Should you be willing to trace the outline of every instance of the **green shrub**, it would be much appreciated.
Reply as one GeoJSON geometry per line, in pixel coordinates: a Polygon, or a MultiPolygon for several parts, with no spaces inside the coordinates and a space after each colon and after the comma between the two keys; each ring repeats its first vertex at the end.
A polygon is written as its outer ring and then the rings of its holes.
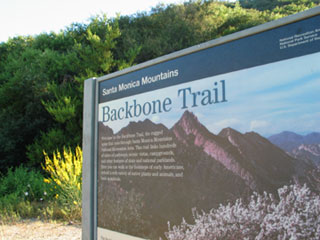
{"type": "Polygon", "coordinates": [[[47,199],[53,196],[53,194],[49,187],[45,184],[43,175],[39,172],[34,170],[29,170],[26,168],[21,166],[13,170],[9,168],[7,175],[0,179],[0,196],[4,196],[14,194],[19,200],[38,201],[42,201],[47,199]]]}
{"type": "Polygon", "coordinates": [[[54,197],[54,193],[48,185],[44,181],[44,177],[40,172],[33,170],[29,170],[22,166],[15,169],[16,170],[9,169],[6,175],[0,178],[0,220],[2,221],[15,220],[19,218],[32,218],[44,215],[47,215],[41,213],[46,202],[50,201],[54,197]]]}
{"type": "Polygon", "coordinates": [[[47,152],[52,152],[56,150],[57,149],[63,149],[64,143],[68,141],[65,132],[61,129],[53,129],[55,128],[51,129],[47,132],[41,132],[41,134],[37,137],[33,143],[33,144],[27,146],[27,152],[26,154],[29,160],[27,164],[33,167],[40,168],[41,168],[41,164],[43,164],[43,149],[46,149],[47,152]]]}
{"type": "Polygon", "coordinates": [[[81,212],[82,162],[82,152],[80,147],[77,147],[74,155],[71,150],[64,150],[62,156],[59,151],[53,154],[52,161],[45,153],[45,164],[44,168],[47,172],[49,177],[45,178],[39,171],[31,170],[21,166],[15,169],[9,169],[6,175],[0,178],[0,222],[14,221],[23,218],[39,218],[49,220],[57,219],[60,220],[76,221],[81,219],[81,212]]]}

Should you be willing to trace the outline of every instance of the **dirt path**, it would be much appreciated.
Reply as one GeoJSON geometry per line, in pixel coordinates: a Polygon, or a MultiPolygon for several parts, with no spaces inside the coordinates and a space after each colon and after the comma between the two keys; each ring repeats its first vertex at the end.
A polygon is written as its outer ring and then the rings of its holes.
{"type": "Polygon", "coordinates": [[[54,223],[38,221],[28,220],[8,225],[0,224],[0,240],[81,240],[81,225],[68,225],[64,223],[54,223]]]}

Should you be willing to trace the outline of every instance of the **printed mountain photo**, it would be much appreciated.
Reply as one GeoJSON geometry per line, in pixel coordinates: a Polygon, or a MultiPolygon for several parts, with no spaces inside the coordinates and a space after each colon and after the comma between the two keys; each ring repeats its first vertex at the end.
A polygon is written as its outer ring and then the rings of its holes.
{"type": "MultiPolygon", "coordinates": [[[[277,239],[320,239],[320,109],[319,88],[320,84],[319,53],[304,56],[183,83],[163,88],[99,103],[98,138],[98,202],[98,231],[109,230],[100,235],[108,237],[115,233],[124,238],[132,236],[144,239],[190,240],[277,239]]],[[[185,73],[179,68],[179,76],[185,73]]]]}
{"type": "MultiPolygon", "coordinates": [[[[210,212],[211,209],[217,209],[220,205],[235,204],[240,198],[243,203],[250,202],[250,198],[254,193],[261,194],[265,192],[270,193],[276,196],[279,188],[296,184],[302,187],[305,183],[315,195],[319,197],[320,184],[319,179],[313,178],[311,172],[315,175],[319,165],[319,149],[320,141],[318,137],[319,133],[314,133],[305,137],[297,135],[297,139],[294,143],[292,137],[286,138],[289,132],[266,138],[255,132],[241,133],[231,128],[224,128],[216,135],[210,132],[198,119],[193,113],[187,110],[175,124],[169,129],[162,124],[157,124],[147,119],[143,121],[131,122],[117,133],[100,122],[99,126],[100,140],[104,137],[128,135],[137,133],[161,131],[164,137],[170,137],[177,147],[173,149],[175,163],[184,166],[183,178],[173,178],[124,176],[120,181],[100,181],[98,187],[98,226],[104,228],[148,239],[154,239],[165,238],[164,233],[168,231],[168,220],[171,226],[180,224],[184,218],[189,224],[194,223],[196,211],[210,212]],[[291,146],[286,149],[282,146],[291,146]]],[[[151,153],[153,150],[142,150],[151,153]]],[[[168,233],[167,238],[172,239],[168,233]]]]}

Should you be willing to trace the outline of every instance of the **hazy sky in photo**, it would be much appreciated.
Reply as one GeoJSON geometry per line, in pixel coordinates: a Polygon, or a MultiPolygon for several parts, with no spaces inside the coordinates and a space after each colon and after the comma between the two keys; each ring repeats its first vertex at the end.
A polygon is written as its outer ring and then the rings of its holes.
{"type": "Polygon", "coordinates": [[[108,17],[115,17],[117,13],[124,15],[130,15],[136,13],[136,12],[149,11],[159,3],[169,4],[172,3],[181,3],[184,1],[178,0],[0,0],[0,42],[4,42],[7,41],[9,37],[32,35],[36,35],[44,32],[48,33],[52,31],[57,32],[76,22],[85,23],[92,17],[102,13],[106,13],[108,17]]]}
{"type": "Polygon", "coordinates": [[[147,118],[156,123],[161,123],[170,128],[178,121],[186,109],[181,109],[182,104],[182,100],[177,93],[179,89],[191,87],[192,91],[202,91],[205,89],[212,89],[214,83],[224,79],[226,83],[226,94],[228,102],[205,106],[191,107],[187,109],[195,114],[201,123],[207,127],[211,132],[218,134],[224,127],[231,127],[243,133],[253,131],[257,132],[264,136],[268,136],[285,131],[292,131],[300,134],[304,134],[316,131],[320,132],[320,126],[319,122],[320,116],[320,97],[319,93],[320,81],[320,70],[318,62],[320,56],[319,52],[315,54],[238,71],[174,86],[101,104],[100,107],[107,105],[115,109],[124,105],[125,101],[132,103],[133,99],[136,99],[138,103],[143,104],[144,102],[159,99],[163,100],[167,96],[171,98],[173,103],[171,112],[112,122],[106,124],[116,132],[127,125],[131,121],[138,121],[147,118]]]}

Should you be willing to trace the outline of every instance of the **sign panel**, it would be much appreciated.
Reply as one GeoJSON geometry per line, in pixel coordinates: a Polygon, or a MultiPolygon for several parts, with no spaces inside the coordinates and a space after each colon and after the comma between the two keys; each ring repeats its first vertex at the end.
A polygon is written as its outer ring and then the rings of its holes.
{"type": "Polygon", "coordinates": [[[317,195],[315,183],[309,175],[320,166],[320,29],[320,16],[316,15],[308,18],[249,36],[185,54],[175,58],[169,58],[165,61],[105,80],[98,78],[97,167],[97,239],[166,239],[167,226],[180,225],[183,219],[190,224],[194,222],[195,209],[207,213],[221,205],[232,204],[238,199],[247,200],[254,192],[263,193],[264,191],[275,194],[282,187],[294,183],[307,184],[317,195]]]}

